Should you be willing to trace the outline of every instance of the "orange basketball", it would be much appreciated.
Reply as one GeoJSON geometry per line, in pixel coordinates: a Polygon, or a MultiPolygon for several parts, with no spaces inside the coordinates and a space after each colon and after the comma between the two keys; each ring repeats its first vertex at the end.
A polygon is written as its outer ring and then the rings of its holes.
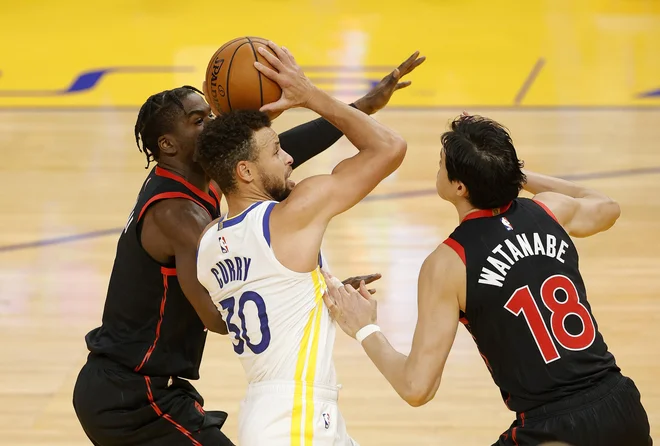
{"type": "Polygon", "coordinates": [[[268,46],[268,40],[256,37],[241,37],[230,41],[221,46],[215,53],[208,64],[205,77],[206,83],[205,96],[207,101],[216,115],[234,110],[257,110],[264,105],[278,100],[282,94],[279,85],[260,73],[254,66],[254,62],[258,61],[268,67],[273,68],[257,51],[260,46],[275,54],[268,46]]]}

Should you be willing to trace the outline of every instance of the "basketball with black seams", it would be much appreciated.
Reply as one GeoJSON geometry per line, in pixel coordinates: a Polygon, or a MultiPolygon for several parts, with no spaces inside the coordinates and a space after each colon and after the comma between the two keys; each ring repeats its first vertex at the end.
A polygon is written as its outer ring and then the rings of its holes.
{"type": "Polygon", "coordinates": [[[218,49],[210,60],[206,70],[204,94],[214,114],[219,115],[234,110],[258,110],[264,105],[279,100],[282,92],[279,85],[262,74],[254,66],[254,62],[257,61],[268,67],[272,68],[269,62],[258,52],[258,48],[262,47],[274,54],[273,50],[268,47],[268,40],[257,37],[239,37],[224,44],[218,49]]]}

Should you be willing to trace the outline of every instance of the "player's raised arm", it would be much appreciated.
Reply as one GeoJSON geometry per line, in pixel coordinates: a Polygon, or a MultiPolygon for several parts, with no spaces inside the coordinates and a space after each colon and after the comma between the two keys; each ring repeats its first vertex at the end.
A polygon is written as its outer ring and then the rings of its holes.
{"type": "MultiPolygon", "coordinates": [[[[334,216],[354,206],[400,165],[405,155],[407,144],[400,135],[361,112],[339,101],[318,89],[307,79],[291,54],[287,51],[271,43],[270,45],[277,57],[262,49],[262,54],[277,71],[256,63],[257,68],[264,74],[280,84],[283,91],[282,98],[278,101],[263,107],[262,111],[276,112],[298,106],[303,106],[316,112],[341,130],[360,152],[356,155],[343,161],[333,170],[332,174],[312,177],[300,183],[286,200],[286,215],[291,217],[290,224],[303,227],[314,221],[326,223],[334,216]]],[[[399,79],[400,73],[395,69],[394,80],[399,79]]]]}
{"type": "MultiPolygon", "coordinates": [[[[344,134],[324,118],[319,118],[312,121],[305,123],[279,134],[280,141],[282,149],[289,153],[293,158],[292,168],[295,169],[308,160],[324,151],[331,146],[344,134]]],[[[411,85],[411,81],[401,81],[404,77],[413,71],[425,61],[425,57],[421,55],[416,51],[391,72],[386,75],[368,92],[362,97],[358,99],[351,105],[369,116],[375,113],[387,105],[394,93],[411,85]]]]}
{"type": "Polygon", "coordinates": [[[617,202],[601,192],[564,180],[532,172],[526,171],[527,182],[524,189],[534,194],[534,200],[543,204],[551,211],[559,222],[571,236],[580,237],[587,237],[606,230],[613,226],[620,215],[620,208],[617,202]]]}

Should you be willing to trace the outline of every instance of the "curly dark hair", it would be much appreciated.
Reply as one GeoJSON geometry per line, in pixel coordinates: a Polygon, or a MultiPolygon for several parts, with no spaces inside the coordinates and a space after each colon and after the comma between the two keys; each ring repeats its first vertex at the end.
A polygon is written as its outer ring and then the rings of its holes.
{"type": "Polygon", "coordinates": [[[139,150],[145,154],[147,161],[147,169],[152,161],[158,161],[160,153],[158,142],[158,138],[172,130],[176,118],[185,111],[182,100],[190,94],[195,93],[203,95],[201,91],[194,87],[185,85],[181,87],[170,90],[166,90],[149,97],[142,106],[139,111],[134,130],[136,142],[139,150]],[[142,142],[142,147],[140,147],[140,139],[142,142]]]}
{"type": "Polygon", "coordinates": [[[195,154],[195,161],[199,163],[207,174],[217,183],[225,194],[233,192],[237,185],[235,175],[236,165],[241,161],[255,161],[258,155],[255,146],[253,137],[255,132],[266,127],[270,127],[271,122],[267,114],[259,111],[236,110],[222,115],[207,123],[198,138],[197,148],[195,154]]]}
{"type": "Polygon", "coordinates": [[[518,159],[512,140],[506,128],[493,120],[479,116],[467,116],[461,115],[452,122],[450,131],[445,132],[441,138],[444,152],[445,164],[450,181],[460,181],[466,186],[470,203],[478,209],[486,209],[502,207],[517,197],[527,179],[522,171],[524,163],[518,159]]]}

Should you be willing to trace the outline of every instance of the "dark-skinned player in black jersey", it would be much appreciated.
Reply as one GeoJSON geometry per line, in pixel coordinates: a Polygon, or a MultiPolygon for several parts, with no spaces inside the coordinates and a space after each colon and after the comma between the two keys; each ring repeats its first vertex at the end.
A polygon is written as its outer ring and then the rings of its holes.
{"type": "Polygon", "coordinates": [[[577,446],[651,446],[649,421],[635,383],[621,372],[602,337],[592,313],[578,265],[578,253],[570,237],[587,237],[611,228],[621,213],[617,203],[600,192],[563,180],[523,170],[508,131],[493,120],[465,114],[454,120],[449,131],[441,135],[442,147],[436,185],[439,196],[455,206],[460,224],[422,264],[418,284],[418,319],[411,350],[407,356],[395,351],[377,326],[376,303],[362,284],[358,291],[349,285],[331,286],[325,298],[332,315],[345,332],[360,341],[366,353],[400,396],[414,407],[430,402],[437,390],[460,321],[470,331],[507,407],[516,413],[516,420],[494,445],[505,446],[534,446],[547,442],[562,442],[577,446]],[[518,197],[522,188],[534,195],[532,199],[518,197]]]}
{"type": "MultiPolygon", "coordinates": [[[[197,380],[207,331],[227,334],[227,327],[203,286],[197,281],[196,256],[198,239],[207,225],[220,216],[220,193],[193,159],[197,137],[211,116],[211,109],[198,90],[186,86],[152,95],[140,109],[135,128],[136,143],[147,156],[147,163],[156,162],[143,184],[119,240],[100,327],[89,332],[85,339],[90,354],[78,377],[74,390],[73,403],[78,418],[86,434],[95,445],[195,445],[214,446],[233,444],[220,430],[227,416],[223,411],[204,411],[204,401],[188,380],[197,380]]],[[[293,169],[326,149],[341,137],[342,133],[326,120],[320,118],[279,134],[281,145],[294,158],[293,169]]],[[[395,91],[408,86],[410,81],[399,81],[426,59],[415,53],[352,106],[367,114],[374,113],[386,105],[395,91]]],[[[347,278],[346,283],[377,280],[380,274],[347,278]]]]}

